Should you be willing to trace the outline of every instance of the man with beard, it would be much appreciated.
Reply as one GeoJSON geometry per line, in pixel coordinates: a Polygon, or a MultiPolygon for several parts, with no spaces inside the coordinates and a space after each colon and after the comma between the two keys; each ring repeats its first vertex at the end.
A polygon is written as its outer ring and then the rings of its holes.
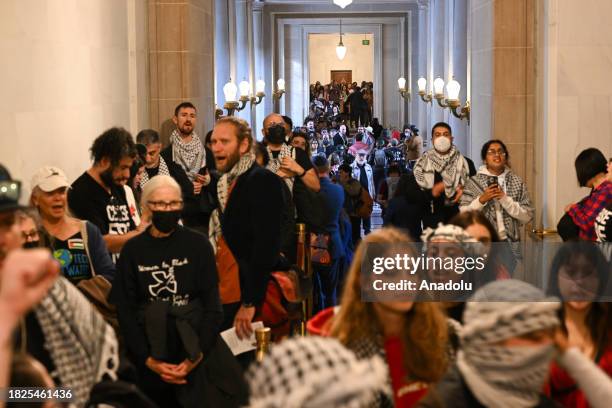
{"type": "Polygon", "coordinates": [[[263,304],[270,275],[278,263],[280,250],[281,218],[284,203],[280,178],[255,163],[255,155],[251,152],[252,138],[251,130],[244,120],[233,117],[219,119],[214,128],[212,138],[212,149],[217,169],[221,174],[216,190],[219,206],[212,214],[210,225],[210,239],[216,254],[216,260],[219,278],[219,292],[224,311],[224,322],[222,329],[234,326],[237,334],[240,338],[248,337],[252,332],[251,323],[258,307],[263,304]]]}
{"type": "Polygon", "coordinates": [[[207,186],[210,185],[211,177],[207,167],[206,158],[206,150],[199,136],[195,131],[197,120],[197,112],[195,106],[189,102],[182,102],[175,109],[173,121],[176,126],[170,137],[170,145],[160,153],[166,163],[175,163],[193,186],[185,186],[184,177],[174,177],[181,186],[185,203],[183,214],[183,221],[185,225],[206,234],[208,226],[211,205],[209,204],[207,186]]]}
{"type": "Polygon", "coordinates": [[[318,177],[307,154],[300,149],[295,149],[285,143],[285,128],[283,119],[281,115],[273,113],[264,118],[262,132],[266,142],[270,159],[267,168],[285,180],[291,191],[296,177],[301,179],[305,186],[314,191],[319,191],[320,185],[318,177]]]}
{"type": "Polygon", "coordinates": [[[90,150],[94,163],[90,168],[74,181],[68,192],[68,204],[75,217],[81,219],[89,221],[97,226],[102,233],[107,246],[115,261],[124,244],[130,239],[146,229],[148,223],[143,222],[137,227],[132,218],[126,196],[126,184],[130,176],[130,169],[136,156],[136,149],[132,137],[128,131],[122,128],[111,128],[98,137],[94,142],[90,150]]]}

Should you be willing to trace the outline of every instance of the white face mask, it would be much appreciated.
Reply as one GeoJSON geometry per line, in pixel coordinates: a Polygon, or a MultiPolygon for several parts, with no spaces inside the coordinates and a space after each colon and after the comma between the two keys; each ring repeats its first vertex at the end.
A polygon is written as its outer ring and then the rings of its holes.
{"type": "Polygon", "coordinates": [[[439,152],[440,153],[444,153],[448,152],[451,147],[451,142],[450,138],[443,136],[439,136],[433,142],[435,150],[439,152]]]}

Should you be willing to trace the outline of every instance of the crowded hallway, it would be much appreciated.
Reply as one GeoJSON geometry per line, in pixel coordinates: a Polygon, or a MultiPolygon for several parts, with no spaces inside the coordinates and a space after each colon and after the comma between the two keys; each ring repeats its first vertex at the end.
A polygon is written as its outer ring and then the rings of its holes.
{"type": "Polygon", "coordinates": [[[132,408],[233,407],[273,408],[386,407],[609,407],[612,396],[612,85],[607,80],[612,35],[600,16],[612,13],[609,1],[453,0],[244,0],[92,0],[30,4],[7,0],[0,5],[0,42],[7,44],[8,59],[0,73],[0,88],[4,89],[0,165],[0,407],[132,408]],[[575,32],[576,17],[586,22],[580,33],[575,32]]]}

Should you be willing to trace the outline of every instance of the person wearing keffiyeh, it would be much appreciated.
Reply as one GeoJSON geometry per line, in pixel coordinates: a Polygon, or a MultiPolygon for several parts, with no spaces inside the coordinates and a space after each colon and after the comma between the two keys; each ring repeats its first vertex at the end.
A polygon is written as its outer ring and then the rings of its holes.
{"type": "Polygon", "coordinates": [[[210,218],[209,238],[215,251],[219,282],[219,292],[224,311],[224,321],[221,330],[234,326],[239,338],[249,337],[252,332],[251,323],[257,310],[264,302],[271,273],[278,264],[281,240],[281,221],[284,204],[281,179],[255,163],[255,156],[251,150],[253,139],[250,127],[244,120],[233,117],[225,117],[216,122],[212,136],[212,149],[217,169],[221,175],[216,187],[218,206],[210,218]]]}
{"type": "Polygon", "coordinates": [[[516,280],[501,280],[489,283],[478,290],[467,303],[464,315],[464,326],[459,330],[460,346],[457,361],[429,394],[420,402],[419,407],[486,407],[493,408],[514,407],[521,408],[554,406],[553,402],[541,393],[548,374],[550,364],[555,354],[553,342],[554,331],[560,324],[557,314],[560,304],[557,298],[545,296],[543,292],[527,283],[516,280]]]}
{"type": "Polygon", "coordinates": [[[461,200],[461,211],[477,210],[482,211],[486,218],[495,226],[500,239],[514,244],[513,249],[516,254],[521,253],[517,244],[520,240],[520,227],[531,220],[535,211],[529,197],[526,185],[508,166],[509,155],[505,144],[499,140],[490,140],[484,144],[481,153],[482,160],[485,164],[481,166],[476,175],[467,181],[461,200]]]}
{"type": "Polygon", "coordinates": [[[594,148],[590,148],[581,152],[575,160],[575,164],[578,180],[581,187],[586,187],[591,188],[590,194],[577,203],[566,206],[566,212],[579,229],[579,238],[583,240],[596,241],[597,237],[595,229],[595,221],[597,217],[606,207],[612,203],[612,182],[607,179],[607,161],[602,152],[594,148]]]}
{"type": "Polygon", "coordinates": [[[434,148],[425,152],[415,164],[413,172],[417,182],[422,189],[431,195],[429,208],[424,219],[424,227],[434,227],[439,223],[445,223],[459,211],[458,203],[463,193],[463,188],[469,176],[469,165],[466,159],[453,144],[452,128],[445,122],[439,122],[432,127],[432,139],[434,148]]]}

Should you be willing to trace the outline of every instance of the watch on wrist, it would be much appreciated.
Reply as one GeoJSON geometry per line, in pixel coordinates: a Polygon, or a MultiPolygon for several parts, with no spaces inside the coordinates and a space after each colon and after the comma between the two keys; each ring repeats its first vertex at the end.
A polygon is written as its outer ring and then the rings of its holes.
{"type": "Polygon", "coordinates": [[[251,303],[242,303],[242,307],[247,308],[251,308],[255,306],[251,303]]]}

